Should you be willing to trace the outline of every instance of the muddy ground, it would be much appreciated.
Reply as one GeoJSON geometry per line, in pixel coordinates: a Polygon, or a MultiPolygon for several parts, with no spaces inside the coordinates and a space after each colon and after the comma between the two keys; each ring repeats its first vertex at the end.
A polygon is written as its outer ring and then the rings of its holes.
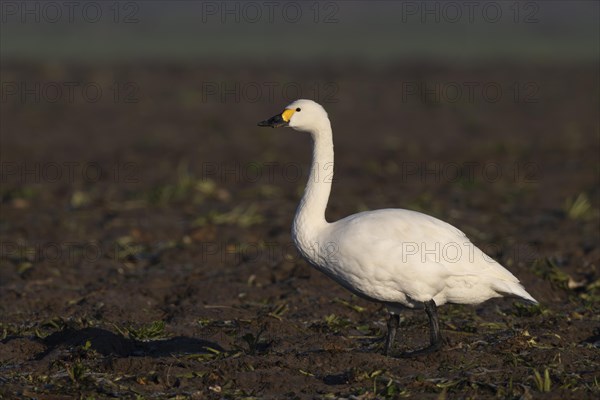
{"type": "MultiPolygon", "coordinates": [[[[0,399],[140,398],[516,398],[592,399],[600,397],[599,81],[596,66],[537,66],[451,67],[423,64],[382,68],[258,66],[244,70],[214,66],[119,66],[77,67],[19,64],[2,66],[2,147],[0,303],[0,399]],[[378,338],[385,334],[386,309],[353,296],[305,263],[291,246],[290,224],[307,177],[310,148],[309,137],[290,131],[257,128],[256,122],[281,110],[297,93],[323,102],[333,123],[336,157],[335,179],[327,215],[331,221],[361,210],[396,206],[424,211],[458,226],[479,246],[513,272],[541,305],[535,308],[511,299],[495,299],[475,307],[449,305],[439,308],[445,344],[440,352],[410,360],[383,356],[378,338]]],[[[426,313],[407,311],[403,316],[396,351],[424,346],[427,335],[426,313]]]]}

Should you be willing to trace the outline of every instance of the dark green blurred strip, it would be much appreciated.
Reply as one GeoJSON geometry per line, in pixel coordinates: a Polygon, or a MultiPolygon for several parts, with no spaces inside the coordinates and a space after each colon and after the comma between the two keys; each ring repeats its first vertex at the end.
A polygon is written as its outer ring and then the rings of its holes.
{"type": "Polygon", "coordinates": [[[419,59],[463,62],[492,61],[532,61],[581,62],[598,61],[600,51],[599,8],[597,1],[479,2],[364,2],[352,1],[330,2],[261,2],[139,1],[135,2],[83,1],[68,9],[64,2],[18,1],[2,1],[0,49],[3,62],[14,60],[95,62],[104,61],[170,60],[216,63],[227,61],[275,62],[290,61],[356,61],[383,63],[419,59]]]}

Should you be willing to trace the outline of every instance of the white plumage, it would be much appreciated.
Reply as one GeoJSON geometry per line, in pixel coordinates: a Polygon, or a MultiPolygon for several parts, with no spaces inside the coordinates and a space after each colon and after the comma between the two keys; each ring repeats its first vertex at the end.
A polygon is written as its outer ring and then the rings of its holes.
{"type": "Polygon", "coordinates": [[[292,233],[295,244],[304,257],[315,267],[357,295],[385,304],[392,314],[388,323],[386,353],[390,352],[399,320],[397,315],[403,307],[414,308],[425,308],[430,319],[432,346],[406,355],[420,354],[439,348],[441,340],[435,307],[446,303],[477,304],[494,297],[516,296],[533,303],[538,303],[521,285],[515,276],[472,244],[463,232],[447,223],[422,213],[401,209],[385,209],[358,213],[332,223],[325,221],[325,211],[330,193],[333,168],[333,146],[331,126],[326,112],[320,105],[310,100],[297,100],[286,107],[282,113],[258,124],[262,126],[288,126],[311,134],[314,144],[311,171],[305,191],[294,220],[292,233]]]}
{"type": "Polygon", "coordinates": [[[494,297],[513,294],[534,302],[533,298],[524,291],[517,278],[471,243],[463,233],[449,224],[427,215],[413,211],[398,209],[385,209],[355,214],[330,224],[315,235],[304,235],[300,228],[294,230],[295,241],[305,257],[317,268],[350,290],[364,297],[392,305],[397,304],[412,308],[432,298],[438,306],[446,303],[477,304],[494,297]],[[314,248],[317,244],[321,245],[318,250],[314,248]]]}

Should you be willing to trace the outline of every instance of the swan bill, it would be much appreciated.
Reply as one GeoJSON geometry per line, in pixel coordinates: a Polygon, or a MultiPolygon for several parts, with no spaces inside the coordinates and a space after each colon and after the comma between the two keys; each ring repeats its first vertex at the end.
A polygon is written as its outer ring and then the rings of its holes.
{"type": "Polygon", "coordinates": [[[270,127],[275,128],[288,126],[291,116],[294,112],[294,110],[286,109],[280,114],[274,116],[265,121],[258,122],[258,126],[270,127]]]}

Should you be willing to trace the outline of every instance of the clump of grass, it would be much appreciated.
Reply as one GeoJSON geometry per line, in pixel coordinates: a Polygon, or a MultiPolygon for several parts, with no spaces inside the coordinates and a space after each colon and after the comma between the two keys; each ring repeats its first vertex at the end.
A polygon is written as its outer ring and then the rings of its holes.
{"type": "Polygon", "coordinates": [[[345,328],[351,325],[351,321],[350,321],[335,314],[330,314],[324,318],[326,324],[328,328],[332,331],[336,333],[345,328]]]}
{"type": "Polygon", "coordinates": [[[559,287],[564,289],[568,289],[568,285],[570,280],[570,276],[564,272],[549,258],[545,258],[543,259],[539,259],[535,261],[532,269],[534,273],[542,278],[551,282],[554,286],[559,287]]]}
{"type": "Polygon", "coordinates": [[[570,197],[565,202],[564,209],[568,217],[572,219],[590,219],[595,214],[590,201],[588,197],[585,193],[581,193],[574,199],[570,197]]]}
{"type": "Polygon", "coordinates": [[[76,383],[80,383],[84,379],[86,372],[86,367],[80,361],[76,361],[75,363],[71,365],[66,367],[67,373],[72,382],[76,383]]]}
{"type": "Polygon", "coordinates": [[[90,204],[92,200],[92,195],[91,197],[90,193],[79,190],[76,190],[72,195],[70,200],[70,204],[73,209],[79,209],[84,207],[90,204]]]}
{"type": "Polygon", "coordinates": [[[301,369],[297,370],[303,375],[312,377],[316,376],[312,373],[301,369]]]}
{"type": "Polygon", "coordinates": [[[39,196],[40,192],[39,190],[33,187],[24,186],[22,187],[9,189],[7,190],[4,189],[0,190],[0,202],[14,201],[13,202],[32,200],[39,196]]]}
{"type": "Polygon", "coordinates": [[[352,372],[353,378],[356,382],[365,382],[368,386],[360,390],[360,395],[358,397],[368,399],[374,398],[381,399],[395,399],[405,397],[409,397],[409,392],[401,387],[400,383],[392,377],[387,374],[385,370],[375,370],[362,372],[356,371],[352,372]]]}
{"type": "Polygon", "coordinates": [[[42,339],[49,335],[48,330],[51,332],[59,331],[64,329],[68,326],[67,322],[60,317],[54,317],[49,319],[42,324],[41,327],[36,327],[34,331],[35,336],[42,339]]]}
{"type": "Polygon", "coordinates": [[[533,377],[537,388],[539,392],[547,393],[551,391],[551,382],[549,371],[546,367],[543,374],[543,377],[537,369],[534,369],[534,377],[533,377]]]}
{"type": "Polygon", "coordinates": [[[349,302],[336,297],[333,301],[336,303],[342,304],[343,305],[358,313],[363,313],[366,309],[367,308],[358,305],[352,304],[349,302]]]}
{"type": "Polygon", "coordinates": [[[282,303],[280,304],[275,306],[275,308],[267,314],[269,316],[277,319],[281,321],[283,319],[283,315],[289,310],[287,303],[282,303]]]}
{"type": "Polygon", "coordinates": [[[265,351],[271,345],[272,341],[268,341],[263,338],[263,335],[266,330],[267,329],[263,326],[256,335],[249,332],[242,336],[242,338],[248,347],[247,354],[254,355],[265,351]]]}
{"type": "Polygon", "coordinates": [[[198,227],[210,224],[219,225],[234,225],[243,228],[247,228],[254,225],[262,223],[264,219],[262,215],[258,212],[258,208],[254,203],[246,207],[240,205],[227,212],[222,212],[212,211],[207,215],[197,218],[194,222],[194,226],[198,227]]]}
{"type": "Polygon", "coordinates": [[[587,303],[593,306],[600,303],[600,279],[591,283],[586,287],[584,292],[580,294],[580,298],[581,298],[587,303]]]}
{"type": "Polygon", "coordinates": [[[545,310],[543,310],[539,304],[524,304],[519,302],[515,302],[514,305],[515,315],[519,317],[533,317],[533,316],[546,314],[549,313],[545,310]]]}
{"type": "MultiPolygon", "coordinates": [[[[202,353],[196,354],[191,354],[184,357],[191,359],[196,359],[202,361],[208,361],[225,358],[230,353],[218,350],[211,347],[203,347],[207,351],[202,353]]],[[[194,372],[198,376],[202,376],[203,374],[198,375],[198,373],[194,372]]]]}
{"type": "Polygon", "coordinates": [[[139,327],[135,327],[131,326],[122,328],[115,326],[118,331],[123,335],[135,340],[142,341],[154,340],[163,339],[167,337],[164,331],[166,326],[165,321],[155,321],[150,324],[139,327]]]}
{"type": "Polygon", "coordinates": [[[126,261],[130,259],[134,259],[145,251],[145,249],[143,245],[135,243],[134,239],[130,236],[123,236],[118,238],[115,242],[114,249],[115,253],[114,255],[117,260],[122,261],[126,261]]]}
{"type": "Polygon", "coordinates": [[[150,204],[165,205],[186,201],[190,201],[195,204],[199,204],[203,202],[208,198],[216,198],[222,201],[227,201],[230,197],[230,193],[219,187],[214,180],[205,177],[201,178],[190,172],[187,163],[183,162],[178,165],[177,169],[176,180],[172,183],[158,186],[154,188],[148,193],[146,199],[150,204]]]}

